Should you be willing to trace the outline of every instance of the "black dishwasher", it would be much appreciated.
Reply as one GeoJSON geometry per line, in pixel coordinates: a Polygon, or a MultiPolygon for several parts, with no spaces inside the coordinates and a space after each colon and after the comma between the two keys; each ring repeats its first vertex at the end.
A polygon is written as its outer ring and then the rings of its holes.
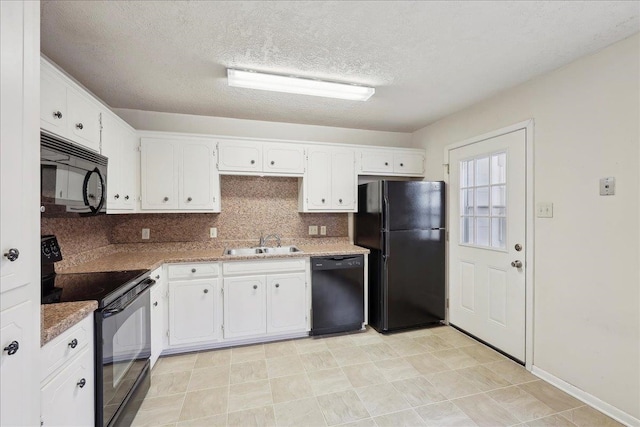
{"type": "Polygon", "coordinates": [[[345,255],[343,256],[321,257],[311,257],[312,271],[312,320],[311,335],[319,335],[360,330],[364,321],[364,255],[345,255]]]}

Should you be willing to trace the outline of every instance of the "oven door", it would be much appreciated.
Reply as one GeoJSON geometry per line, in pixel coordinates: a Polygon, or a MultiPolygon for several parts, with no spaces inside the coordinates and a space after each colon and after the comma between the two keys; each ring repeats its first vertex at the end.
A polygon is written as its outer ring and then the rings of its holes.
{"type": "Polygon", "coordinates": [[[136,384],[143,384],[137,380],[141,375],[146,374],[146,368],[150,355],[150,289],[148,288],[123,307],[114,309],[105,308],[96,312],[96,425],[107,426],[114,423],[120,416],[129,399],[134,393],[136,384]]]}

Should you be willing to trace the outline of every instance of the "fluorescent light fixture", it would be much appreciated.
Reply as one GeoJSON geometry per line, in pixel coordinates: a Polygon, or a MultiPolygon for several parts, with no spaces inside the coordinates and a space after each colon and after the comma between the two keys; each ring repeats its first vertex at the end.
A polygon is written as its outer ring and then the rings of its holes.
{"type": "Polygon", "coordinates": [[[263,73],[254,71],[231,69],[227,69],[228,82],[228,86],[289,93],[362,101],[368,100],[375,92],[375,88],[344,83],[331,82],[297,77],[263,73]]]}

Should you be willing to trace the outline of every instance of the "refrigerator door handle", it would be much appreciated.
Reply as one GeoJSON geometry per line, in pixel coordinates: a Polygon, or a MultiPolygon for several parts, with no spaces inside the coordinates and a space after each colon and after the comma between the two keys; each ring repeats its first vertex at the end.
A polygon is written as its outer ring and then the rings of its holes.
{"type": "Polygon", "coordinates": [[[386,263],[388,258],[389,258],[390,254],[390,249],[389,244],[390,246],[388,234],[386,231],[384,234],[383,232],[383,257],[386,265],[386,263]]]}
{"type": "Polygon", "coordinates": [[[389,202],[385,195],[383,199],[383,209],[384,213],[383,222],[383,230],[388,232],[389,228],[389,214],[390,216],[389,209],[389,202]]]}

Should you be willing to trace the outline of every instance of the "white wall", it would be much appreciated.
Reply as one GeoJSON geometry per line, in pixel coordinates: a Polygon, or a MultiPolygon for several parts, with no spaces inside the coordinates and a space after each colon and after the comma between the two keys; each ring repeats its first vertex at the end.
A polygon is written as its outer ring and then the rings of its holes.
{"type": "Polygon", "coordinates": [[[534,365],[640,420],[640,302],[639,251],[640,87],[640,36],[636,34],[593,55],[582,58],[564,67],[441,120],[414,133],[414,147],[425,147],[427,151],[427,179],[443,180],[443,149],[447,145],[531,118],[535,120],[534,145],[535,201],[554,203],[554,218],[535,219],[535,254],[534,365]],[[599,196],[599,177],[615,176],[617,187],[615,196],[599,196]]]}
{"type": "Polygon", "coordinates": [[[308,141],[402,147],[411,147],[411,133],[388,132],[321,126],[287,123],[250,120],[219,117],[202,116],[124,109],[113,109],[117,114],[137,130],[161,131],[208,134],[229,136],[308,141]]]}

